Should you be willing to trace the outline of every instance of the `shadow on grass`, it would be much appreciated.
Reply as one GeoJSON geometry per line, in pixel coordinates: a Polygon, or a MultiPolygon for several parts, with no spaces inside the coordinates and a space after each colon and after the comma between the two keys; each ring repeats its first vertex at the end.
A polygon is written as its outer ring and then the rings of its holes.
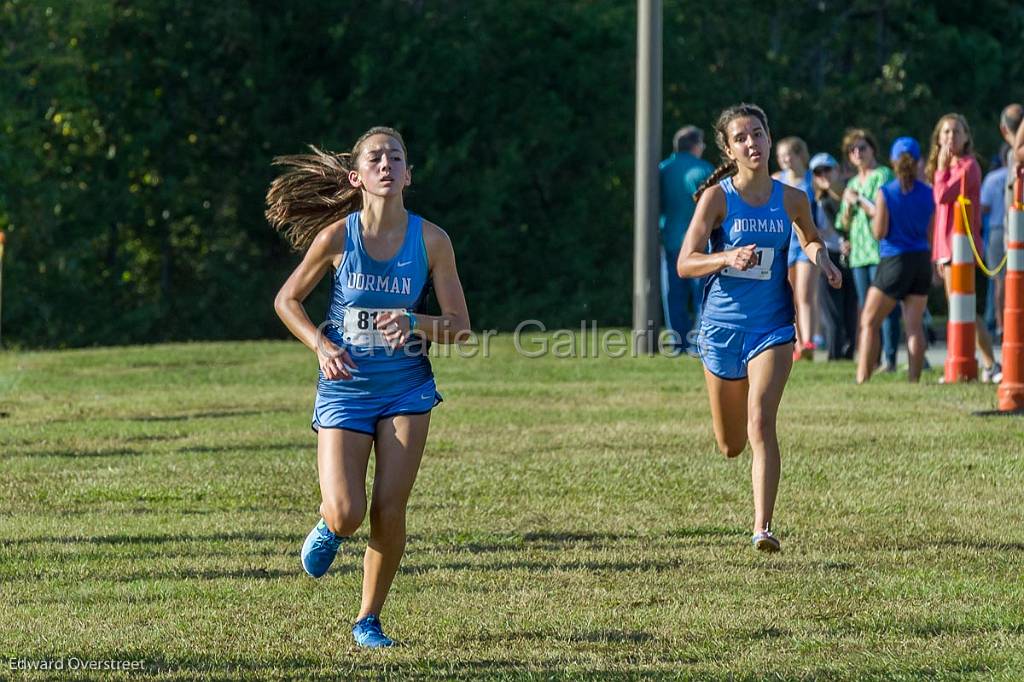
{"type": "MultiPolygon", "coordinates": [[[[269,512],[279,515],[292,514],[311,515],[310,506],[291,507],[269,503],[265,506],[234,506],[218,508],[207,508],[159,506],[143,506],[127,507],[115,504],[89,503],[77,508],[47,506],[43,503],[30,507],[18,509],[14,514],[63,519],[70,517],[113,515],[129,515],[138,516],[145,515],[158,516],[162,522],[168,518],[179,517],[223,515],[226,523],[232,522],[239,514],[248,513],[264,514],[269,512]]],[[[316,512],[315,505],[312,509],[312,515],[316,512]]]]}
{"type": "Polygon", "coordinates": [[[198,454],[224,454],[244,452],[262,452],[289,451],[299,449],[315,451],[315,440],[292,441],[273,443],[242,443],[211,446],[201,445],[185,445],[169,451],[165,450],[157,451],[120,447],[114,448],[104,448],[93,450],[78,448],[21,453],[14,453],[11,457],[84,459],[118,457],[160,456],[198,454]]]}
{"type": "Polygon", "coordinates": [[[199,419],[214,419],[255,416],[279,413],[295,413],[295,410],[283,408],[269,408],[260,410],[212,410],[186,413],[170,414],[146,414],[128,415],[106,414],[83,414],[67,417],[48,417],[38,420],[48,425],[71,423],[80,424],[87,422],[110,421],[126,421],[147,423],[182,422],[199,419]]]}
{"type": "Polygon", "coordinates": [[[897,543],[896,549],[900,551],[915,551],[925,549],[962,549],[981,552],[1024,552],[1024,542],[1005,542],[989,540],[967,540],[959,538],[947,538],[924,540],[907,543],[897,543]]]}
{"type": "Polygon", "coordinates": [[[246,361],[237,359],[228,359],[219,356],[215,358],[191,358],[184,360],[152,361],[151,360],[129,361],[124,364],[122,368],[129,369],[181,369],[195,367],[214,367],[219,368],[246,364],[246,361]]]}
{"type": "Polygon", "coordinates": [[[221,454],[243,452],[265,452],[300,449],[315,452],[316,444],[315,438],[302,441],[293,441],[274,443],[244,443],[209,446],[196,445],[190,446],[185,445],[171,451],[176,454],[206,454],[210,453],[221,454]]]}
{"type": "Polygon", "coordinates": [[[12,455],[12,457],[47,458],[88,459],[97,458],[120,457],[129,457],[147,454],[144,451],[130,448],[104,448],[99,450],[76,449],[54,450],[38,452],[20,453],[12,455]]]}
{"type": "MultiPolygon", "coordinates": [[[[827,680],[842,679],[875,680],[909,679],[913,680],[960,679],[966,676],[975,676],[983,672],[987,675],[978,679],[993,679],[993,674],[1006,668],[996,668],[985,662],[961,662],[957,661],[945,666],[938,664],[930,666],[905,667],[896,662],[890,667],[844,667],[811,669],[798,675],[782,676],[774,675],[767,679],[784,681],[793,680],[827,680]]],[[[731,677],[727,679],[763,679],[761,678],[736,678],[731,677]]]]}
{"type": "Polygon", "coordinates": [[[757,628],[751,631],[745,631],[739,634],[740,637],[754,641],[778,639],[792,636],[792,632],[788,630],[771,626],[757,628]]]}
{"type": "Polygon", "coordinates": [[[256,542],[301,542],[301,536],[290,533],[242,532],[223,532],[207,534],[160,534],[142,535],[122,534],[74,537],[66,537],[50,535],[3,540],[1,544],[5,546],[37,543],[48,544],[132,545],[141,544],[182,543],[199,543],[237,541],[249,543],[256,542]]]}
{"type": "MultiPolygon", "coordinates": [[[[555,544],[609,542],[617,542],[625,540],[650,540],[658,537],[628,533],[592,532],[557,531],[526,532],[523,537],[526,542],[550,543],[555,544]]],[[[664,537],[676,539],[683,538],[735,537],[743,534],[734,528],[715,526],[695,526],[697,527],[672,529],[664,533],[664,537]]]]}
{"type": "Polygon", "coordinates": [[[476,563],[457,561],[440,564],[420,565],[404,565],[401,569],[401,573],[415,575],[447,570],[452,571],[501,572],[509,571],[546,572],[572,572],[581,571],[589,573],[614,572],[628,573],[639,572],[654,572],[676,570],[685,567],[699,567],[698,561],[668,560],[612,561],[591,560],[587,561],[555,561],[515,560],[511,561],[476,563]]]}
{"type": "Polygon", "coordinates": [[[1024,623],[992,624],[969,624],[938,621],[926,621],[901,625],[897,625],[896,630],[916,637],[925,638],[948,636],[967,636],[978,635],[986,637],[991,637],[999,634],[1020,636],[1024,634],[1024,623]]]}
{"type": "Polygon", "coordinates": [[[483,643],[497,643],[515,641],[528,641],[553,642],[558,641],[572,643],[614,643],[637,644],[654,641],[655,637],[648,632],[638,631],[610,630],[597,630],[585,632],[548,632],[534,631],[491,633],[473,637],[474,640],[483,643]]]}
{"type": "Polygon", "coordinates": [[[122,437],[122,440],[129,442],[156,442],[174,440],[179,440],[189,437],[184,434],[140,434],[138,435],[134,435],[122,437]]]}
{"type": "MultiPolygon", "coordinates": [[[[270,562],[282,557],[286,560],[297,558],[299,553],[298,541],[289,544],[256,545],[240,548],[236,545],[179,545],[172,549],[162,545],[76,546],[72,553],[58,545],[37,544],[18,548],[17,553],[12,559],[23,562],[65,565],[71,564],[91,572],[97,564],[102,572],[111,561],[130,561],[135,564],[147,565],[153,562],[165,563],[178,561],[218,564],[243,560],[250,563],[270,562]]],[[[6,582],[18,582],[16,574],[6,582]]]]}
{"type": "Polygon", "coordinates": [[[439,541],[435,538],[410,535],[409,542],[424,542],[424,549],[436,549],[452,551],[465,551],[474,554],[519,551],[525,549],[555,551],[562,551],[571,546],[579,546],[585,549],[612,549],[627,543],[645,543],[650,544],[692,538],[709,540],[713,538],[740,537],[744,534],[732,528],[718,527],[696,527],[671,530],[663,534],[647,535],[632,533],[593,532],[564,530],[527,532],[520,536],[512,535],[489,542],[471,539],[461,542],[458,538],[448,541],[439,541]]]}
{"type": "Polygon", "coordinates": [[[182,414],[160,415],[138,415],[123,417],[123,420],[141,422],[165,422],[186,421],[196,419],[214,419],[240,417],[255,416],[277,413],[288,413],[294,410],[279,408],[269,408],[261,410],[215,410],[182,414]]]}
{"type": "MultiPolygon", "coordinates": [[[[93,583],[150,583],[156,581],[178,581],[257,580],[263,581],[308,579],[301,570],[296,556],[295,569],[285,569],[258,567],[231,569],[206,569],[184,568],[164,570],[147,570],[131,572],[116,571],[112,569],[102,571],[90,571],[88,579],[93,583]]],[[[60,579],[60,575],[53,571],[20,573],[16,576],[0,576],[0,584],[13,584],[21,582],[36,582],[40,580],[60,579]]],[[[362,570],[361,566],[342,566],[332,568],[332,574],[347,574],[362,570]]],[[[65,601],[75,601],[74,597],[67,597],[65,601]]]]}
{"type": "MultiPolygon", "coordinates": [[[[275,580],[284,578],[293,579],[302,576],[297,560],[295,570],[269,569],[260,567],[243,569],[208,569],[204,570],[188,569],[183,569],[164,571],[153,571],[119,575],[113,575],[104,578],[115,582],[128,582],[164,580],[200,580],[204,581],[249,579],[256,580],[275,580]]],[[[351,573],[357,569],[353,566],[332,567],[332,573],[351,573]]],[[[97,579],[105,579],[97,575],[97,579]]]]}

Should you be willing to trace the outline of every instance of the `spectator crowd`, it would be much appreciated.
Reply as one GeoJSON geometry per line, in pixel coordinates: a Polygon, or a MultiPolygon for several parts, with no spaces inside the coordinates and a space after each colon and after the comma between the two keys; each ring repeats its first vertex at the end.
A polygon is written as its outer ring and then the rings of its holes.
{"type": "MultiPolygon", "coordinates": [[[[804,254],[794,233],[788,252],[789,277],[796,311],[794,361],[811,361],[817,349],[825,350],[828,360],[858,360],[857,381],[867,381],[874,371],[897,372],[897,350],[906,343],[909,379],[916,381],[927,364],[924,349],[938,338],[926,303],[933,288],[943,292],[948,302],[952,283],[952,233],[961,195],[966,199],[966,217],[979,254],[991,269],[996,269],[1005,256],[1005,230],[1019,164],[1024,162],[1024,106],[1014,103],[1003,108],[997,125],[1004,144],[985,164],[989,171],[984,174],[968,121],[954,112],[938,118],[925,151],[914,137],[900,137],[884,148],[870,130],[856,127],[846,129],[836,157],[825,150],[812,154],[804,140],[794,135],[775,142],[776,179],[806,192],[818,231],[832,260],[842,271],[843,285],[834,290],[804,254]]],[[[661,286],[665,327],[676,333],[680,352],[697,353],[693,340],[699,324],[704,281],[678,277],[675,262],[695,208],[694,191],[714,170],[702,157],[705,150],[703,131],[689,124],[674,135],[672,154],[660,164],[661,286]]],[[[976,340],[981,359],[981,381],[998,383],[1002,373],[992,347],[1001,341],[1005,270],[990,278],[976,267],[976,340]]]]}

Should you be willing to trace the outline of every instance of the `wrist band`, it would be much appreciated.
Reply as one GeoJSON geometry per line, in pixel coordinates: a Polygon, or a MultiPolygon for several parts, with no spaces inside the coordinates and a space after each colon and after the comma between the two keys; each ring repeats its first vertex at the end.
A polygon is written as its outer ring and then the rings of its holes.
{"type": "Polygon", "coordinates": [[[417,328],[417,319],[416,314],[410,311],[405,311],[405,314],[409,320],[410,330],[411,331],[417,328]]]}

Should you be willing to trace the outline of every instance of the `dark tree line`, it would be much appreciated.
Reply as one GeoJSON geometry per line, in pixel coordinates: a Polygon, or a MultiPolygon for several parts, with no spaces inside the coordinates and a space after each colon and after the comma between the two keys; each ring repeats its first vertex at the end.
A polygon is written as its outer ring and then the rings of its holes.
{"type": "MultiPolygon", "coordinates": [[[[395,125],[405,134],[415,170],[406,204],[450,231],[476,327],[510,328],[526,317],[572,326],[582,318],[627,325],[630,318],[635,3],[621,0],[484,0],[272,3],[154,0],[61,2],[0,1],[0,227],[8,234],[3,315],[5,339],[26,346],[71,346],[185,339],[251,338],[284,335],[270,301],[296,259],[261,215],[273,155],[299,152],[307,142],[342,151],[371,124],[395,125]]],[[[780,3],[665,3],[665,142],[678,124],[694,122],[708,130],[717,109],[739,100],[757,101],[769,111],[775,136],[800,134],[814,150],[835,153],[845,125],[869,126],[886,143],[899,133],[926,138],[939,114],[956,110],[968,116],[983,156],[997,151],[997,113],[1011,99],[1024,99],[1024,7],[1000,1],[925,3],[822,0],[780,3]]],[[[324,291],[309,302],[312,317],[322,314],[324,291]]]]}

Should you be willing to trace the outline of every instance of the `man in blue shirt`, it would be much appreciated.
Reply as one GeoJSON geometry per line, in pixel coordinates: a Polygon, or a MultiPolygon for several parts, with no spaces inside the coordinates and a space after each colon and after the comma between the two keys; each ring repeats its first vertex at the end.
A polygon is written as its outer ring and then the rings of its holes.
{"type": "MultiPolygon", "coordinates": [[[[1006,166],[996,166],[984,176],[980,194],[985,260],[989,268],[996,268],[1000,263],[1005,253],[1004,219],[1006,212],[1004,200],[1007,183],[1008,170],[1006,166]]],[[[998,338],[1002,333],[1004,289],[1005,285],[1004,270],[999,275],[986,280],[985,285],[989,287],[985,315],[985,322],[998,338]]],[[[998,154],[995,161],[1000,162],[1006,157],[998,154]]]]}
{"type": "Polygon", "coordinates": [[[665,326],[677,333],[680,340],[679,350],[694,351],[694,345],[687,340],[687,335],[699,322],[702,295],[704,282],[703,278],[685,279],[679,277],[676,271],[676,263],[684,236],[695,210],[695,204],[692,197],[701,183],[713,173],[713,167],[700,158],[705,148],[703,133],[697,126],[687,125],[676,132],[673,141],[674,153],[659,164],[660,188],[660,208],[659,229],[661,240],[661,288],[665,326]]]}

